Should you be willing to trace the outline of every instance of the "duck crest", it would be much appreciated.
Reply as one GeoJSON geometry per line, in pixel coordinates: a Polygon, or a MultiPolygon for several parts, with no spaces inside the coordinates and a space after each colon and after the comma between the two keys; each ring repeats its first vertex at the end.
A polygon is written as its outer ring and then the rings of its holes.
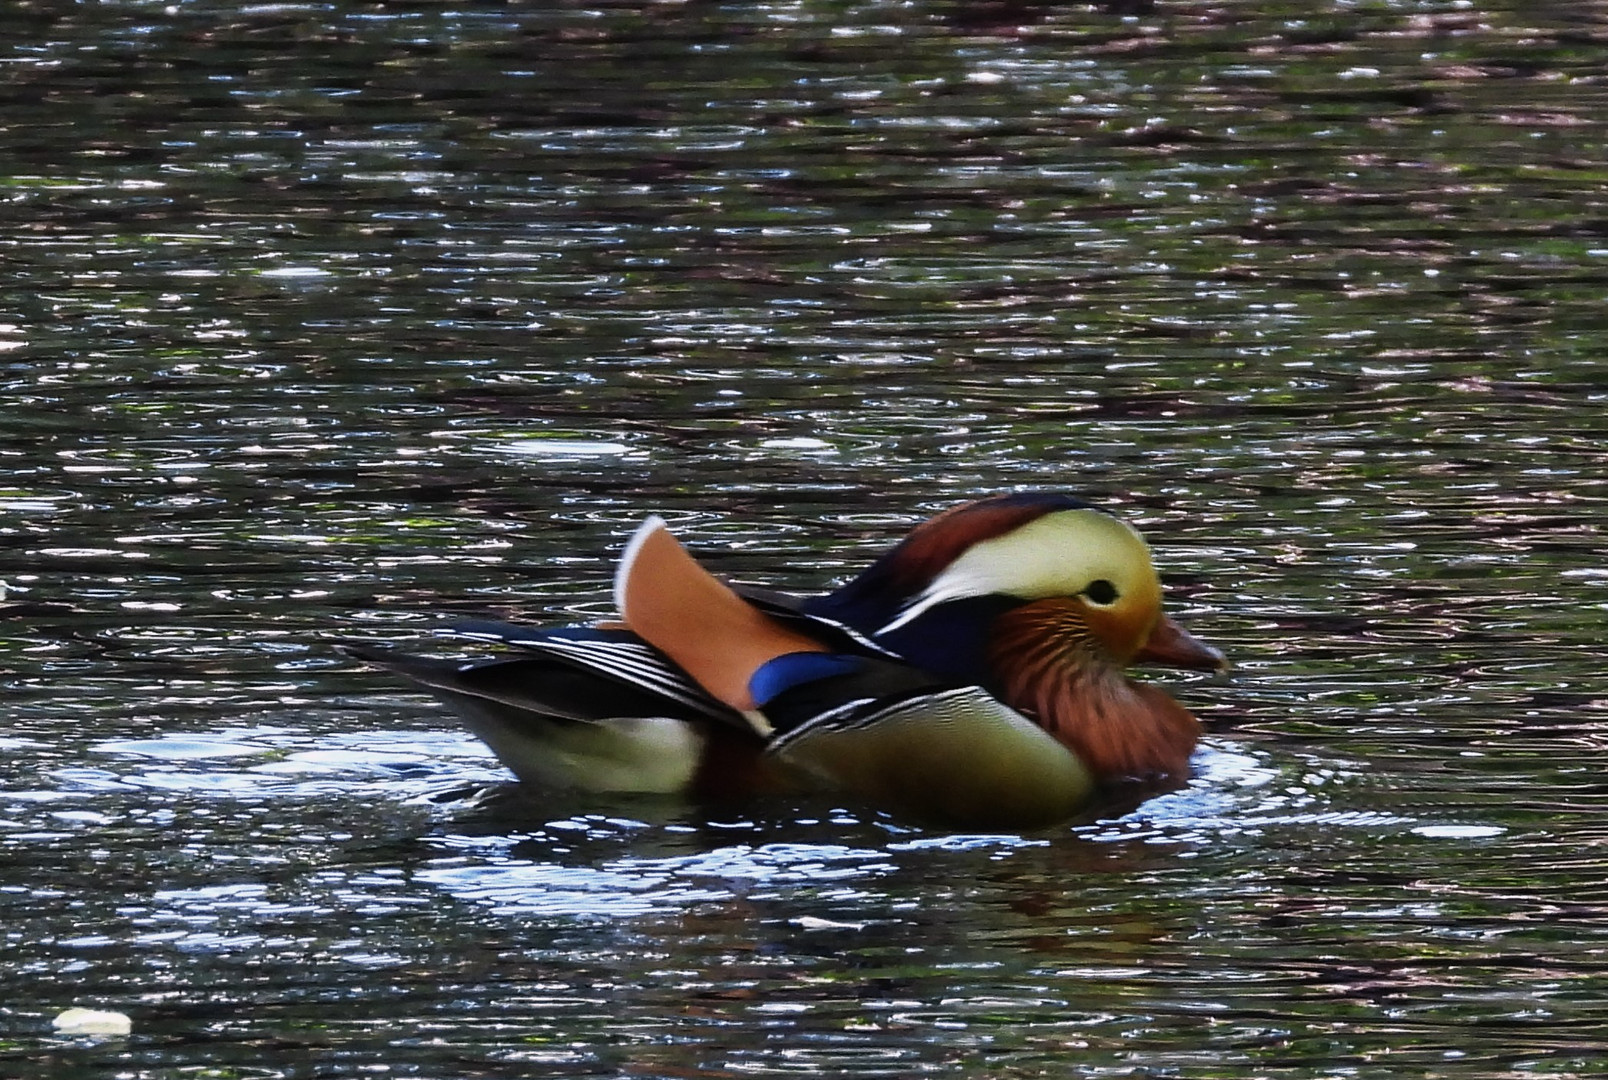
{"type": "Polygon", "coordinates": [[[1047,492],[1018,492],[989,497],[950,508],[919,524],[900,543],[836,592],[809,601],[804,609],[872,633],[899,617],[903,608],[970,547],[1010,532],[1046,514],[1061,510],[1098,508],[1082,500],[1062,494],[1047,492]]]}
{"type": "Polygon", "coordinates": [[[1024,712],[1085,761],[1096,775],[1114,777],[1182,776],[1188,773],[1188,761],[1202,731],[1198,719],[1163,692],[1128,679],[1119,666],[1106,657],[1077,608],[1064,597],[1028,602],[997,618],[988,654],[1002,698],[1016,710],[1024,712]]]}

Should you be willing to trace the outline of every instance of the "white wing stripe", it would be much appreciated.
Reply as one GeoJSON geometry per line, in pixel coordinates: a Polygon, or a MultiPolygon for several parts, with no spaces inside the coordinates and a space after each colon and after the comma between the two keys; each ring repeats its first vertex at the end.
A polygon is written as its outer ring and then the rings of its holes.
{"type": "Polygon", "coordinates": [[[953,702],[969,699],[1001,709],[1008,709],[981,688],[968,686],[935,691],[879,708],[863,711],[866,706],[876,706],[876,698],[860,698],[816,715],[776,739],[769,748],[773,751],[783,750],[788,743],[828,728],[843,730],[860,730],[911,710],[943,710],[951,707],[953,702]]]}
{"type": "Polygon", "coordinates": [[[611,677],[637,685],[713,716],[725,716],[730,711],[709,698],[697,685],[669,666],[645,645],[629,642],[535,637],[529,638],[500,637],[485,634],[466,635],[557,655],[594,669],[611,677]]]}

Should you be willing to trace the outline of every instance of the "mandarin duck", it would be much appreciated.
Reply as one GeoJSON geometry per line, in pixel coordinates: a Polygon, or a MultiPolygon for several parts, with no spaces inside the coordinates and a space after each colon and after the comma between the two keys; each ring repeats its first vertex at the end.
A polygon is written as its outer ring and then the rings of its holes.
{"type": "Polygon", "coordinates": [[[346,653],[420,683],[449,704],[522,782],[548,789],[727,797],[771,791],[836,790],[885,808],[951,824],[1033,827],[1069,819],[1109,780],[1184,776],[1201,728],[1194,716],[1160,690],[1128,679],[1123,669],[1134,661],[1213,669],[1227,667],[1224,657],[1162,613],[1160,584],[1143,538],[1120,519],[1081,500],[1060,494],[1012,493],[965,503],[925,521],[869,568],[834,592],[807,598],[726,584],[695,562],[658,517],[647,518],[624,550],[614,584],[618,622],[539,630],[483,620],[457,623],[443,632],[505,646],[501,657],[467,662],[426,659],[366,646],[346,646],[346,653]]]}

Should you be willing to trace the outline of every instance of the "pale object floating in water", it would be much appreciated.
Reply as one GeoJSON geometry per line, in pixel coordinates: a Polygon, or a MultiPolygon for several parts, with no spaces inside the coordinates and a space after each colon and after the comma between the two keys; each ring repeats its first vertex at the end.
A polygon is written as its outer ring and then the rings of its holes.
{"type": "Polygon", "coordinates": [[[79,1008],[69,1008],[55,1017],[52,1025],[59,1033],[71,1035],[92,1035],[125,1036],[131,1034],[132,1022],[129,1016],[118,1012],[79,1008]]]}

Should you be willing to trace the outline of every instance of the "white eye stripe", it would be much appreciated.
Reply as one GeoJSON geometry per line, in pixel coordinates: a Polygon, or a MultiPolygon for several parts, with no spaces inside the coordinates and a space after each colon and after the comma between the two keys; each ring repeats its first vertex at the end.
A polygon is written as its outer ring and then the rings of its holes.
{"type": "Polygon", "coordinates": [[[972,545],[930,581],[877,635],[896,630],[943,603],[964,598],[1000,594],[1028,600],[1060,596],[1081,596],[1094,607],[1109,607],[1125,597],[1130,604],[1151,594],[1159,603],[1160,590],[1145,542],[1133,529],[1117,519],[1095,510],[1068,510],[1049,513],[1010,532],[972,545]]]}

